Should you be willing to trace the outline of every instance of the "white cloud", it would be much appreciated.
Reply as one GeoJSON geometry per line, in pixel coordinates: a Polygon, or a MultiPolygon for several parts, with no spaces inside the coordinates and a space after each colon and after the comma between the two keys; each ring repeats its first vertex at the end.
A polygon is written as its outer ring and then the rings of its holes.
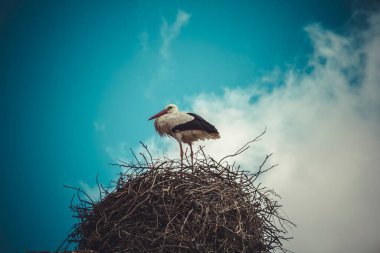
{"type": "Polygon", "coordinates": [[[127,147],[127,143],[125,142],[119,142],[115,147],[113,146],[108,146],[105,148],[106,152],[113,160],[118,161],[124,161],[128,160],[129,154],[130,156],[130,151],[127,147]]]}
{"type": "MultiPolygon", "coordinates": [[[[380,248],[378,237],[380,233],[380,204],[379,200],[380,188],[378,181],[380,177],[380,49],[380,15],[374,15],[369,18],[369,28],[364,31],[355,30],[349,35],[343,36],[327,30],[318,25],[309,25],[305,30],[310,36],[314,49],[306,70],[290,69],[280,74],[276,71],[247,88],[226,89],[223,96],[208,94],[201,94],[191,99],[192,110],[216,125],[223,137],[219,140],[207,142],[207,150],[212,156],[221,157],[232,153],[240,146],[257,135],[267,126],[268,130],[262,142],[254,144],[254,148],[240,156],[238,162],[246,168],[255,169],[265,153],[274,153],[272,163],[280,163],[278,167],[264,178],[266,185],[272,187],[283,197],[282,203],[289,218],[298,225],[293,234],[295,239],[286,244],[288,248],[296,252],[378,252],[380,248]],[[268,92],[265,85],[269,80],[276,88],[268,92]],[[251,102],[254,97],[260,98],[255,102],[251,102]]],[[[174,139],[160,152],[165,152],[169,157],[178,158],[178,148],[174,139]]],[[[161,145],[156,136],[153,141],[156,151],[161,145]]]]}
{"type": "MultiPolygon", "coordinates": [[[[173,24],[169,24],[164,17],[163,20],[161,27],[160,26],[161,45],[159,49],[159,63],[148,83],[145,89],[144,94],[145,98],[149,100],[156,99],[156,89],[162,85],[167,85],[168,81],[172,78],[175,66],[171,58],[171,45],[174,40],[178,37],[183,27],[189,22],[191,15],[179,9],[177,13],[176,19],[173,24]]],[[[140,36],[141,44],[144,49],[144,40],[147,40],[147,36],[143,35],[144,33],[140,36]]]]}
{"type": "Polygon", "coordinates": [[[182,28],[184,26],[187,24],[190,18],[190,14],[187,13],[181,10],[178,10],[175,22],[171,25],[169,25],[167,21],[164,19],[161,27],[161,31],[162,45],[160,49],[160,53],[163,58],[166,59],[169,57],[170,53],[170,45],[173,40],[174,39],[179,35],[182,28]]]}
{"type": "MultiPolygon", "coordinates": [[[[100,190],[98,185],[96,184],[93,186],[91,186],[85,182],[84,182],[80,180],[79,182],[80,186],[81,189],[90,197],[92,201],[98,201],[100,198],[100,190]]],[[[85,200],[87,199],[85,198],[84,198],[85,200]]]]}

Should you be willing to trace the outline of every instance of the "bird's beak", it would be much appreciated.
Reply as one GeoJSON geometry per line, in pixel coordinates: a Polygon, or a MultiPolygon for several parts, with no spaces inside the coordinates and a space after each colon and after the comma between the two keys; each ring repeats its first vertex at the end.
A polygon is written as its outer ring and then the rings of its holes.
{"type": "Polygon", "coordinates": [[[151,120],[163,115],[167,113],[168,112],[167,109],[165,109],[161,111],[149,118],[148,120],[151,120]]]}

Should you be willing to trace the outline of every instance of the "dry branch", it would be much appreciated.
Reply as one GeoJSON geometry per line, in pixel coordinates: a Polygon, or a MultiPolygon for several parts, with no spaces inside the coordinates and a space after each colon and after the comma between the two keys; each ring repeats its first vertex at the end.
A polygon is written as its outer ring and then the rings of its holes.
{"type": "MultiPolygon", "coordinates": [[[[116,165],[124,168],[125,172],[121,173],[114,189],[110,192],[99,184],[99,189],[102,193],[99,201],[91,200],[90,196],[78,188],[74,188],[77,192],[77,204],[72,203],[71,207],[78,221],[60,248],[67,248],[72,242],[76,244],[77,249],[92,249],[101,253],[124,252],[272,252],[279,250],[286,252],[282,245],[282,241],[291,239],[286,236],[288,227],[293,224],[279,214],[280,204],[276,201],[277,195],[271,190],[254,184],[259,176],[275,166],[264,167],[270,155],[266,157],[257,172],[244,171],[234,164],[230,164],[223,159],[218,162],[207,156],[202,148],[197,151],[194,166],[182,166],[178,160],[154,160],[147,147],[142,143],[148,155],[140,154],[144,160],[139,162],[135,153],[135,162],[121,162],[116,165]]],[[[250,141],[234,154],[226,157],[233,157],[245,151],[250,141]]]]}

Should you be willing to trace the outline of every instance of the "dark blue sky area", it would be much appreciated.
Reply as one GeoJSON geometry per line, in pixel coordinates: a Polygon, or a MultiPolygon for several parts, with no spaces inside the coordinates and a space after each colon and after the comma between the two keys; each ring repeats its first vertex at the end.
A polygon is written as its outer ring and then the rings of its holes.
{"type": "Polygon", "coordinates": [[[106,149],[124,143],[129,147],[137,147],[139,142],[148,138],[155,133],[147,118],[169,102],[174,102],[186,108],[186,98],[204,92],[222,93],[224,87],[244,86],[250,84],[263,73],[292,64],[303,65],[311,49],[308,39],[303,29],[305,25],[316,22],[336,31],[344,30],[358,1],[339,0],[330,1],[115,1],[111,3],[104,1],[21,1],[2,1],[0,5],[0,92],[1,118],[0,223],[0,252],[43,250],[54,250],[64,238],[74,221],[68,208],[73,192],[61,186],[66,185],[79,186],[81,180],[93,186],[97,173],[106,184],[118,171],[107,164],[113,160],[106,149]],[[161,53],[163,24],[173,25],[179,9],[191,16],[170,44],[170,55],[165,58],[161,53]]]}

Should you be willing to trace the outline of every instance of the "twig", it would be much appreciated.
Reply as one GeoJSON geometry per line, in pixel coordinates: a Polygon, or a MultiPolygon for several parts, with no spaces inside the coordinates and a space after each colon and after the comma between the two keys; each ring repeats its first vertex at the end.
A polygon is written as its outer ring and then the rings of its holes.
{"type": "MultiPolygon", "coordinates": [[[[75,242],[77,249],[93,249],[100,253],[107,252],[223,252],[273,252],[277,251],[288,252],[281,242],[292,239],[286,231],[295,225],[280,213],[281,206],[278,202],[279,197],[275,192],[255,183],[259,177],[277,165],[267,165],[272,154],[267,155],[256,172],[245,171],[235,163],[230,164],[224,159],[238,155],[244,152],[265,133],[266,129],[260,135],[240,148],[233,154],[225,157],[218,161],[207,155],[201,146],[194,154],[194,166],[189,165],[181,166],[180,160],[162,159],[153,159],[146,145],[141,143],[149,155],[142,154],[143,160],[139,161],[134,153],[135,161],[113,164],[125,169],[110,192],[99,184],[97,175],[96,180],[100,194],[100,199],[95,201],[79,187],[64,186],[76,190],[76,202],[71,201],[71,208],[78,220],[69,235],[59,248],[65,248],[75,242]]],[[[189,161],[189,152],[185,152],[185,160],[189,161]]]]}

